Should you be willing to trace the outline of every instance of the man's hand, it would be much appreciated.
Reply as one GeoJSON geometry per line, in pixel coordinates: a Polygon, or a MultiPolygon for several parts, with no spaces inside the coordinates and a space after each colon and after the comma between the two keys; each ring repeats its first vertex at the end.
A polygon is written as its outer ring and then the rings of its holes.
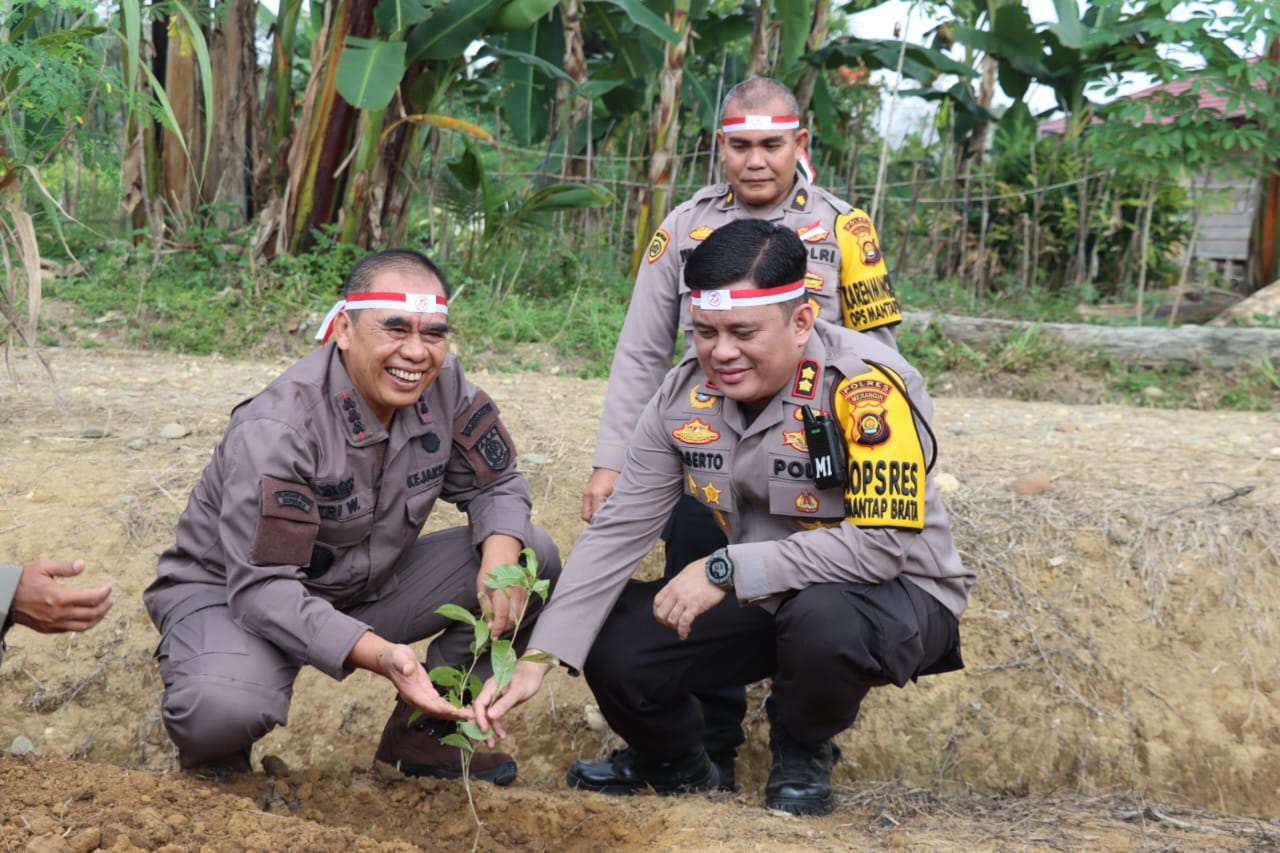
{"type": "Polygon", "coordinates": [[[474,714],[468,709],[455,707],[438,693],[413,649],[407,645],[390,643],[371,631],[366,631],[359,639],[345,661],[348,666],[365,669],[389,679],[405,701],[431,717],[445,719],[474,719],[474,714]]]}
{"type": "Polygon", "coordinates": [[[518,563],[522,546],[519,540],[508,535],[495,533],[487,537],[481,545],[482,553],[481,565],[477,577],[477,597],[485,611],[493,614],[489,624],[491,635],[495,638],[501,637],[515,628],[516,618],[522,611],[528,598],[528,590],[522,587],[508,587],[501,589],[491,589],[484,584],[493,569],[500,565],[518,563]]]}
{"type": "Polygon", "coordinates": [[[690,563],[668,582],[655,597],[653,607],[654,617],[659,623],[676,630],[681,641],[687,639],[694,620],[720,602],[725,596],[725,592],[706,579],[705,557],[690,563]]]}
{"type": "Polygon", "coordinates": [[[619,476],[620,472],[604,468],[594,468],[583,493],[581,517],[584,522],[590,523],[596,513],[612,493],[616,481],[619,476]]]}
{"type": "MultiPolygon", "coordinates": [[[[506,738],[506,730],[501,724],[501,718],[511,709],[523,703],[536,694],[552,664],[523,661],[517,663],[510,682],[499,697],[495,679],[490,677],[485,683],[479,695],[473,702],[476,723],[482,731],[491,731],[500,738],[506,738]]],[[[486,744],[491,748],[495,745],[491,736],[486,744]]],[[[527,654],[538,654],[536,650],[529,649],[527,654]]]]}
{"type": "Polygon", "coordinates": [[[54,633],[86,630],[98,624],[115,602],[110,583],[91,589],[68,587],[59,583],[57,579],[78,576],[86,567],[83,559],[68,562],[40,559],[23,569],[14,593],[12,608],[15,622],[42,633],[54,633]]]}
{"type": "Polygon", "coordinates": [[[381,668],[381,673],[393,683],[399,693],[408,703],[431,717],[443,719],[471,719],[475,716],[471,711],[456,707],[439,695],[413,649],[407,645],[387,644],[376,653],[376,659],[381,668]]]}

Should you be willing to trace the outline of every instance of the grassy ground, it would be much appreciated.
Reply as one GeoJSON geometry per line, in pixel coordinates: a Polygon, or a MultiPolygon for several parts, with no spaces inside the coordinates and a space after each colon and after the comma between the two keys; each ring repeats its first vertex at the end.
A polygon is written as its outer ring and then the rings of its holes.
{"type": "MultiPolygon", "coordinates": [[[[152,256],[118,243],[79,253],[80,267],[65,266],[45,285],[39,341],[43,346],[113,346],[243,358],[299,355],[312,345],[315,327],[339,291],[344,273],[360,253],[349,247],[326,245],[306,257],[278,259],[265,266],[253,264],[240,248],[211,239],[152,256]]],[[[583,378],[605,377],[630,296],[630,281],[622,265],[602,249],[542,246],[512,272],[498,253],[475,270],[449,269],[453,298],[454,349],[470,367],[496,371],[534,370],[583,378]]],[[[1066,350],[1027,333],[977,350],[950,340],[933,330],[900,329],[900,348],[929,377],[935,391],[1010,397],[1016,399],[1114,403],[1171,408],[1258,410],[1280,409],[1280,358],[1215,373],[1177,368],[1158,369],[1117,362],[1090,352],[1066,350]]],[[[1078,295],[1012,288],[980,301],[964,288],[948,282],[902,280],[897,285],[905,309],[1027,320],[1079,322],[1078,295]]],[[[1131,316],[1108,319],[1112,323],[1134,323],[1131,316]]],[[[1162,297],[1156,293],[1146,304],[1158,308],[1162,297]]]]}

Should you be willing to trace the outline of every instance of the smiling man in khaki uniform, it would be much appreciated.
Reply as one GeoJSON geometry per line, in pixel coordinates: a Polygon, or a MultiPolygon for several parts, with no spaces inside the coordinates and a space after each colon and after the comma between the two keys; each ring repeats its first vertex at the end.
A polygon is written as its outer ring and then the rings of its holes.
{"type": "MultiPolygon", "coordinates": [[[[287,719],[294,681],[302,665],[311,665],[339,681],[359,667],[385,677],[399,695],[374,757],[409,774],[456,778],[461,772],[460,751],[440,741],[472,711],[455,708],[438,694],[410,644],[444,631],[427,648],[429,666],[469,664],[472,628],[435,612],[448,602],[478,614],[483,599],[494,637],[510,631],[525,592],[488,590],[483,581],[497,565],[516,562],[524,545],[536,551],[540,575],[554,579],[559,571],[559,552],[545,532],[530,523],[530,489],[516,467],[516,451],[491,397],[467,379],[448,349],[447,290],[442,272],[425,256],[410,250],[389,250],[365,257],[353,267],[321,334],[334,336],[233,411],[229,425],[178,523],[176,541],[160,557],[156,579],[143,595],[147,609],[162,636],[157,655],[165,688],[161,716],[185,770],[248,772],[251,744],[287,719]],[[438,498],[455,504],[468,515],[468,525],[419,535],[438,498]]],[[[514,781],[517,766],[509,754],[476,753],[470,774],[501,785],[514,781]]]]}
{"type": "MultiPolygon", "coordinates": [[[[615,491],[575,544],[555,594],[530,638],[530,648],[552,654],[573,670],[582,669],[609,724],[629,745],[604,761],[577,761],[567,775],[570,786],[611,794],[692,792],[719,786],[719,772],[704,746],[699,691],[772,678],[768,712],[773,763],[764,794],[768,807],[798,814],[827,814],[833,807],[831,772],[839,754],[831,739],[853,724],[868,689],[962,667],[958,627],[974,577],[958,556],[940,495],[928,475],[936,450],[931,424],[932,406],[919,373],[895,350],[866,335],[815,319],[804,286],[806,252],[800,238],[787,227],[748,218],[721,227],[690,255],[684,275],[691,294],[695,354],[670,371],[640,417],[615,491]],[[698,500],[726,534],[729,545],[691,560],[672,578],[648,583],[630,579],[680,498],[698,500]]],[[[550,665],[522,661],[501,696],[490,679],[475,704],[478,724],[504,736],[503,715],[536,693],[550,665]]]]}
{"type": "MultiPolygon", "coordinates": [[[[684,330],[687,356],[692,350],[689,289],[683,284],[682,272],[687,256],[716,229],[741,218],[758,218],[795,230],[806,248],[805,293],[819,318],[869,333],[888,346],[895,346],[894,327],[902,317],[870,216],[810,182],[805,154],[810,132],[801,126],[797,100],[787,86],[768,78],[753,78],[732,88],[723,101],[716,138],[728,183],[705,187],[671,213],[656,232],[638,272],[626,319],[616,348],[592,462],[593,470],[583,495],[582,519],[589,522],[613,490],[634,425],[672,363],[678,332],[684,330]]],[[[707,748],[719,766],[723,787],[733,789],[736,747],[744,740],[740,724],[747,705],[743,690],[710,691],[701,697],[707,721],[707,748]]],[[[690,499],[677,507],[663,536],[666,546],[666,573],[669,577],[694,558],[724,544],[723,535],[705,510],[690,499]]]]}

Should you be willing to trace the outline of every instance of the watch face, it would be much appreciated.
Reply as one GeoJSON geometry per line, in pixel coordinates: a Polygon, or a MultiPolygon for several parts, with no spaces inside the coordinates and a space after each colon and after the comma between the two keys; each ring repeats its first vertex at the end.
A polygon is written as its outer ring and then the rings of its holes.
{"type": "Polygon", "coordinates": [[[732,574],[732,564],[729,559],[721,555],[714,555],[706,561],[706,571],[708,579],[713,583],[717,584],[721,584],[728,580],[732,574]]]}

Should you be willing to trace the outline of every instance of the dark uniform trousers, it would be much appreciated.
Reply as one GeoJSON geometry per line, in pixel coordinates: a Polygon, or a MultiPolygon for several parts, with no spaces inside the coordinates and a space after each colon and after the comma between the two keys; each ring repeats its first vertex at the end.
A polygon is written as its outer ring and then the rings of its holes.
{"type": "MultiPolygon", "coordinates": [[[[165,623],[157,657],[165,688],[162,719],[186,766],[195,766],[245,749],[287,719],[293,685],[302,664],[271,643],[242,629],[234,622],[225,602],[211,602],[165,623]]],[[[473,628],[435,613],[438,606],[451,602],[474,610],[479,558],[468,527],[456,527],[419,537],[394,571],[394,584],[377,600],[343,609],[389,642],[410,644],[443,631],[427,648],[427,667],[470,663],[473,628]]],[[[545,531],[534,525],[532,546],[537,556],[540,576],[555,581],[560,572],[558,550],[545,531]]],[[[526,640],[542,602],[534,595],[516,641],[526,640]]],[[[487,655],[475,672],[482,679],[490,674],[487,655]]]]}
{"type": "MultiPolygon", "coordinates": [[[[662,535],[665,546],[664,577],[670,579],[695,560],[705,557],[728,544],[726,535],[706,506],[690,495],[684,495],[673,510],[662,535]]],[[[718,758],[741,745],[746,739],[741,725],[747,710],[745,686],[734,685],[697,691],[695,695],[701,704],[704,723],[704,744],[709,754],[718,758]]],[[[709,665],[714,669],[717,665],[713,662],[709,665]]]]}
{"type": "Polygon", "coordinates": [[[590,651],[583,671],[602,711],[613,730],[633,748],[660,759],[674,759],[694,753],[704,744],[702,712],[695,697],[708,689],[738,686],[773,677],[769,714],[793,739],[816,746],[851,726],[869,688],[888,684],[903,685],[919,676],[962,668],[957,619],[947,608],[907,579],[900,578],[880,584],[842,583],[814,585],[789,596],[773,614],[757,606],[741,606],[731,595],[695,620],[687,641],[655,620],[652,613],[653,599],[666,581],[629,581],[590,651]]]}

